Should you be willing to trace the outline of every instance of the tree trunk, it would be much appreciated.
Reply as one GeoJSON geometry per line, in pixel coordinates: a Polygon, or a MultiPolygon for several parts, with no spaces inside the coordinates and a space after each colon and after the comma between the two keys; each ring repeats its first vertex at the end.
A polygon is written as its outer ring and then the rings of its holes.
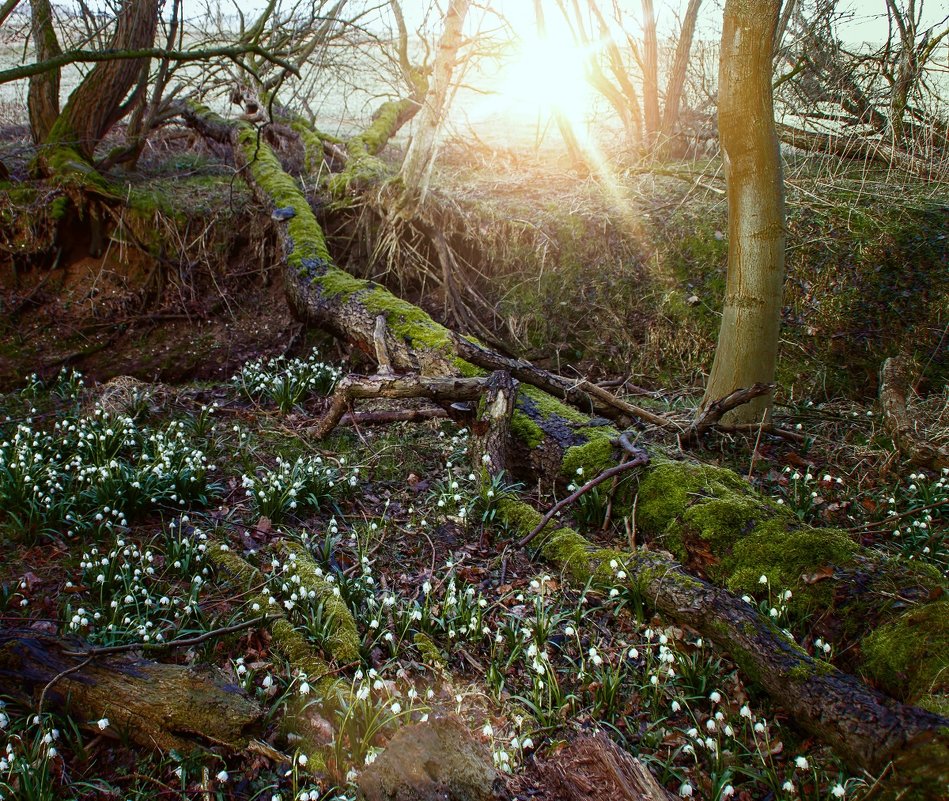
{"type": "MultiPolygon", "coordinates": [[[[727,0],[725,10],[719,81],[719,128],[727,181],[729,255],[723,314],[716,351],[703,402],[703,407],[739,388],[758,383],[773,383],[777,356],[784,275],[785,227],[782,174],[778,141],[774,126],[771,74],[773,36],[780,4],[778,0],[727,0]]],[[[725,415],[723,423],[756,423],[770,415],[772,397],[770,393],[725,415]]]]}
{"type": "Polygon", "coordinates": [[[154,662],[128,655],[87,658],[81,654],[86,647],[80,640],[66,641],[33,631],[19,630],[0,630],[0,685],[27,704],[43,704],[66,710],[84,726],[93,726],[98,734],[97,721],[108,720],[107,730],[116,735],[125,734],[136,743],[147,748],[188,752],[199,746],[223,745],[233,750],[245,749],[251,733],[262,718],[264,712],[239,688],[214,671],[154,662]]]}
{"type": "Polygon", "coordinates": [[[690,0],[683,22],[676,48],[673,66],[667,85],[663,113],[661,131],[663,141],[670,139],[674,134],[678,122],[682,95],[698,14],[702,0],[690,0]]]}
{"type": "MultiPolygon", "coordinates": [[[[34,143],[38,144],[44,141],[48,135],[59,114],[60,70],[56,68],[29,78],[28,111],[31,131],[34,143]]],[[[37,62],[45,61],[62,53],[53,24],[53,13],[49,0],[31,0],[31,30],[37,62]]]]}
{"type": "Polygon", "coordinates": [[[436,136],[445,116],[453,73],[459,48],[462,42],[462,28],[472,0],[452,0],[445,16],[443,33],[439,41],[430,88],[417,119],[413,138],[404,159],[400,174],[407,192],[412,195],[419,195],[423,200],[427,190],[431,168],[434,162],[436,146],[436,136]]]}
{"type": "Polygon", "coordinates": [[[647,148],[653,148],[661,126],[659,96],[658,57],[658,43],[654,8],[652,0],[642,0],[644,45],[643,52],[643,96],[645,131],[644,137],[647,148]]]}
{"type": "MultiPolygon", "coordinates": [[[[148,59],[120,59],[97,63],[71,95],[45,141],[39,161],[41,170],[50,175],[70,170],[77,159],[87,165],[92,161],[98,143],[129,109],[122,103],[134,86],[148,59]]],[[[140,49],[153,46],[158,20],[159,0],[125,0],[117,21],[116,30],[109,47],[116,51],[140,49]]],[[[86,172],[80,163],[79,171],[86,172]]]]}

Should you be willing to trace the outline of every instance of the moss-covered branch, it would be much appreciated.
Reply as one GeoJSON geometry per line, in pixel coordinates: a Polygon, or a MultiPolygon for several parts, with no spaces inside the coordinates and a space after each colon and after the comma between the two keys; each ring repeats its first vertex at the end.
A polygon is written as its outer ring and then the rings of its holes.
{"type": "MultiPolygon", "coordinates": [[[[611,586],[626,582],[649,607],[702,633],[730,654],[741,670],[793,714],[796,721],[828,743],[855,768],[877,774],[893,763],[888,786],[901,789],[900,799],[941,797],[949,781],[949,720],[925,710],[903,704],[871,688],[859,680],[810,655],[749,603],[722,589],[687,573],[677,562],[656,552],[597,548],[573,530],[549,524],[541,535],[538,551],[540,556],[560,569],[566,577],[581,587],[592,579],[611,586]],[[618,571],[623,570],[629,578],[619,580],[618,571]]],[[[499,516],[520,535],[527,535],[543,522],[540,513],[524,503],[507,497],[498,503],[499,516]]]]}

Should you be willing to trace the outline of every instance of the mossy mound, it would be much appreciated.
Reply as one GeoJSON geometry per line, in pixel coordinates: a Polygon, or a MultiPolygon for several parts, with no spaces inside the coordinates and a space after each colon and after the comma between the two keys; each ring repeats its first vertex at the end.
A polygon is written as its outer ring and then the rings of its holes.
{"type": "Polygon", "coordinates": [[[923,701],[922,705],[941,714],[949,712],[949,700],[946,696],[949,691],[949,600],[924,605],[912,610],[896,620],[875,630],[862,642],[866,673],[874,677],[889,693],[915,701],[923,701]]]}
{"type": "Polygon", "coordinates": [[[883,555],[860,547],[845,531],[804,525],[785,508],[757,493],[744,479],[728,469],[702,464],[664,460],[651,467],[640,481],[636,520],[640,530],[674,554],[682,562],[705,573],[712,580],[736,593],[758,594],[763,590],[793,592],[787,604],[793,615],[802,617],[837,607],[844,615],[843,634],[848,641],[859,641],[875,625],[903,613],[905,605],[892,603],[893,597],[924,599],[941,584],[938,575],[924,566],[898,559],[886,559],[883,555]],[[840,594],[840,579],[860,574],[860,592],[840,594]]]}

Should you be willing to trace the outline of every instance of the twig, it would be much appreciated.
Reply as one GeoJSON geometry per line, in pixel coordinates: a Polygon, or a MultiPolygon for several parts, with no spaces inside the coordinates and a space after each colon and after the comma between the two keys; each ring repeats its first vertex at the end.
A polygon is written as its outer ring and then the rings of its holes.
{"type": "Polygon", "coordinates": [[[729,411],[758,397],[772,392],[776,385],[772,383],[756,383],[749,387],[736,389],[726,396],[711,403],[703,410],[699,414],[689,427],[680,437],[680,446],[689,444],[697,441],[710,429],[729,411]]]}
{"type": "Polygon", "coordinates": [[[48,691],[53,685],[66,676],[80,670],[92,661],[93,656],[89,655],[83,661],[63,670],[47,683],[44,687],[39,698],[37,712],[41,714],[43,710],[46,695],[48,691]]]}
{"type": "Polygon", "coordinates": [[[852,527],[844,530],[853,532],[864,531],[881,527],[886,526],[905,517],[933,509],[949,505],[949,499],[942,500],[925,506],[912,509],[888,517],[880,521],[852,527]]]}
{"type": "Polygon", "coordinates": [[[281,619],[281,615],[265,615],[257,618],[206,632],[198,636],[165,642],[138,642],[112,646],[92,648],[85,651],[65,651],[64,655],[86,657],[87,661],[99,656],[136,650],[157,650],[161,649],[186,647],[199,644],[215,637],[231,633],[262,624],[281,619]]]}
{"type": "Polygon", "coordinates": [[[546,526],[558,511],[573,503],[584,494],[605,481],[624,472],[636,467],[648,464],[649,458],[645,451],[640,451],[636,457],[628,461],[607,469],[573,493],[554,505],[544,516],[534,530],[520,540],[516,544],[518,548],[526,547],[546,526]]]}

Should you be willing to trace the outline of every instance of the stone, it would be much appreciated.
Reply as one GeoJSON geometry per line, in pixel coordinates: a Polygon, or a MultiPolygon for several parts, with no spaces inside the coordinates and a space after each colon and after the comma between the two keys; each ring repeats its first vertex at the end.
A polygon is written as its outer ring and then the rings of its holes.
{"type": "Polygon", "coordinates": [[[488,748],[472,736],[464,723],[454,716],[447,716],[420,723],[408,725],[397,731],[383,753],[358,776],[357,785],[366,801],[487,801],[495,797],[495,784],[500,783],[488,748]]]}

